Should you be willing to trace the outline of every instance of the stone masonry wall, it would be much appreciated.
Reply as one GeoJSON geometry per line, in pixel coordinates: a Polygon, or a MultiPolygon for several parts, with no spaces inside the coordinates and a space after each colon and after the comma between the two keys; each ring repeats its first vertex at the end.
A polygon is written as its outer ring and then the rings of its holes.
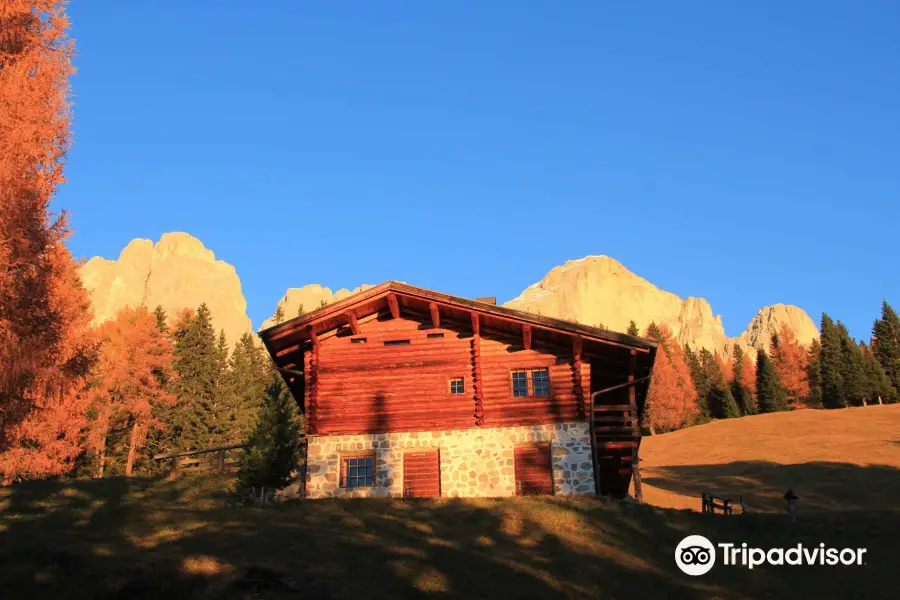
{"type": "Polygon", "coordinates": [[[452,497],[495,497],[515,495],[513,451],[516,446],[550,442],[555,494],[586,494],[595,492],[588,423],[554,424],[496,428],[477,428],[462,430],[353,435],[313,436],[309,438],[306,493],[308,498],[379,496],[402,496],[402,457],[405,450],[436,448],[440,450],[441,495],[452,497]],[[340,487],[340,455],[368,452],[375,454],[375,486],[368,488],[345,489],[340,487]]]}

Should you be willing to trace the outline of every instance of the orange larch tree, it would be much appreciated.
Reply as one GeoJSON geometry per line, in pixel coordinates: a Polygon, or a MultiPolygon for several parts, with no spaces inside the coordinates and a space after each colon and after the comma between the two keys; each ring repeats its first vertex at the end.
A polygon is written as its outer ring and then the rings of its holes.
{"type": "Polygon", "coordinates": [[[167,336],[157,327],[155,317],[144,308],[123,308],[114,319],[100,326],[99,333],[102,340],[101,356],[96,369],[96,388],[93,395],[92,412],[95,416],[88,429],[88,445],[98,458],[96,476],[102,477],[106,460],[106,450],[109,437],[117,432],[127,432],[129,439],[125,470],[126,476],[131,476],[136,452],[141,448],[150,429],[162,427],[162,423],[152,415],[155,407],[174,404],[175,398],[167,392],[163,382],[171,377],[172,348],[167,336]]]}
{"type": "Polygon", "coordinates": [[[777,336],[773,337],[771,352],[773,362],[781,383],[787,394],[789,406],[793,409],[805,407],[810,391],[807,368],[809,358],[807,349],[799,344],[792,329],[785,324],[781,324],[777,336]]]}
{"type": "Polygon", "coordinates": [[[88,334],[89,304],[76,272],[75,264],[64,245],[67,234],[65,213],[54,218],[48,209],[56,189],[63,180],[62,164],[70,143],[69,77],[72,73],[73,42],[67,35],[68,24],[63,2],[56,0],[5,0],[0,3],[0,366],[0,477],[5,480],[58,473],[69,467],[71,425],[81,417],[70,413],[81,400],[79,390],[90,367],[94,353],[88,334]],[[71,421],[55,417],[64,405],[71,421]],[[50,443],[56,450],[46,450],[44,459],[39,449],[50,443]],[[61,428],[57,436],[50,432],[55,427],[61,428]]]}
{"type": "Polygon", "coordinates": [[[650,386],[644,406],[643,425],[652,432],[672,431],[691,423],[698,413],[697,396],[683,349],[665,326],[652,325],[644,336],[659,341],[659,347],[653,369],[650,386]]]}

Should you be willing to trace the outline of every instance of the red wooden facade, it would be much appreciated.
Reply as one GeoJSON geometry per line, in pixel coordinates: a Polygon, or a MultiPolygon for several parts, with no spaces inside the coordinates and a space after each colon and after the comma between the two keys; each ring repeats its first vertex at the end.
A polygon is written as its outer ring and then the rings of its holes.
{"type": "MultiPolygon", "coordinates": [[[[647,340],[443,294],[391,281],[261,332],[262,339],[306,415],[309,434],[322,435],[441,430],[585,421],[591,392],[649,374],[657,346],[647,340]],[[514,378],[517,382],[526,395],[515,394],[514,378]]],[[[619,395],[609,401],[621,401],[619,395]]]]}

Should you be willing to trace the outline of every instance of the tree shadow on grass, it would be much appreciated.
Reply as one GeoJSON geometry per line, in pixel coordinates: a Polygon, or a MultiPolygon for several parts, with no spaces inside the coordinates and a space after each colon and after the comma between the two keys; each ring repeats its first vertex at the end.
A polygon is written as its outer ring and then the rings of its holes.
{"type": "Polygon", "coordinates": [[[590,498],[540,498],[493,500],[424,500],[368,499],[295,502],[264,509],[233,506],[222,481],[188,478],[175,482],[114,479],[99,481],[46,481],[0,489],[0,560],[0,596],[11,598],[422,598],[436,596],[451,598],[662,598],[757,597],[771,589],[776,596],[820,594],[861,585],[851,572],[845,586],[800,581],[778,571],[761,580],[753,573],[727,571],[709,578],[689,578],[677,571],[672,557],[676,544],[688,533],[704,532],[713,537],[735,526],[742,535],[773,528],[737,519],[706,519],[695,513],[596,502],[590,498]]]}
{"type": "Polygon", "coordinates": [[[786,505],[783,495],[790,487],[799,496],[798,507],[803,511],[894,510],[900,497],[900,469],[882,465],[864,466],[846,463],[818,462],[786,465],[763,461],[740,461],[724,464],[657,467],[647,471],[643,480],[647,485],[695,498],[699,507],[701,493],[707,492],[737,500],[742,494],[749,509],[754,512],[784,512],[786,505]]]}

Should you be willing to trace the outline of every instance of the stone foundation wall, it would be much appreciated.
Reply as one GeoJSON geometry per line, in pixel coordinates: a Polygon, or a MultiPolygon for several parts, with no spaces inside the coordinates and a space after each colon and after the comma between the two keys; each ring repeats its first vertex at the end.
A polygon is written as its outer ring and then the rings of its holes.
{"type": "Polygon", "coordinates": [[[441,495],[452,497],[495,497],[515,495],[513,451],[516,446],[538,443],[550,443],[555,494],[589,494],[595,492],[588,423],[565,423],[543,425],[423,432],[327,436],[311,436],[308,441],[306,494],[308,498],[387,496],[403,496],[402,457],[405,450],[436,448],[440,450],[441,495]],[[340,455],[371,452],[375,455],[375,487],[350,489],[340,488],[340,455]]]}

